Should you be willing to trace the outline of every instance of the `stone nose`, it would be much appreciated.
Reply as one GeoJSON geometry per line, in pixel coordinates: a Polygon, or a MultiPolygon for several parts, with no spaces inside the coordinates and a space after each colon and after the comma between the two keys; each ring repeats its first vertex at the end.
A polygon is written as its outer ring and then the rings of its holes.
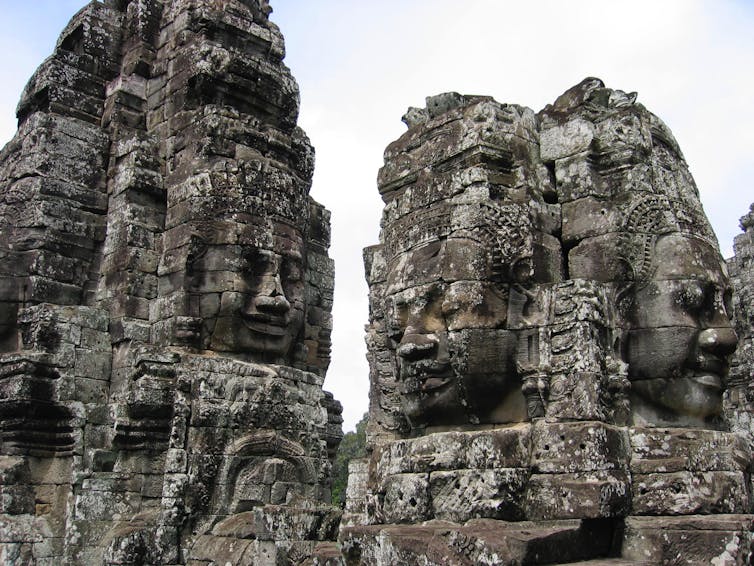
{"type": "Polygon", "coordinates": [[[738,343],[738,339],[734,330],[730,327],[716,327],[712,328],[708,328],[700,332],[697,340],[700,349],[718,356],[728,356],[734,352],[738,343]]]}
{"type": "Polygon", "coordinates": [[[291,306],[289,302],[283,294],[275,294],[273,295],[262,295],[255,298],[254,305],[258,311],[278,315],[287,313],[290,310],[291,306]]]}
{"type": "Polygon", "coordinates": [[[408,360],[412,360],[426,358],[432,355],[438,347],[438,341],[434,337],[422,334],[405,334],[396,351],[401,358],[408,360]]]}
{"type": "Polygon", "coordinates": [[[290,310],[291,306],[285,294],[279,273],[266,275],[257,288],[257,294],[253,302],[256,309],[262,312],[266,312],[270,314],[283,314],[290,310]]]}

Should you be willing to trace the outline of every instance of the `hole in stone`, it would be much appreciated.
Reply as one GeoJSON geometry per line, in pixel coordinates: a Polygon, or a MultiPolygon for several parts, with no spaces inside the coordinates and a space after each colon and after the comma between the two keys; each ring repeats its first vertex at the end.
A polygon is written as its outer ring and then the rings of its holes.
{"type": "Polygon", "coordinates": [[[546,162],[545,166],[547,170],[550,182],[552,189],[544,191],[543,197],[546,203],[551,204],[557,204],[558,200],[557,197],[557,190],[556,192],[557,185],[555,165],[554,161],[550,162],[546,162]]]}
{"type": "Polygon", "coordinates": [[[75,28],[62,40],[60,45],[61,49],[78,54],[83,54],[84,29],[83,25],[80,25],[75,28]]]}
{"type": "Polygon", "coordinates": [[[417,505],[417,501],[412,497],[413,498],[410,498],[409,502],[412,507],[415,507],[417,505]]]}
{"type": "Polygon", "coordinates": [[[583,450],[586,448],[586,445],[583,443],[580,444],[580,449],[583,450]]]}
{"type": "Polygon", "coordinates": [[[550,448],[549,445],[545,445],[544,448],[547,451],[549,451],[550,448]]]}

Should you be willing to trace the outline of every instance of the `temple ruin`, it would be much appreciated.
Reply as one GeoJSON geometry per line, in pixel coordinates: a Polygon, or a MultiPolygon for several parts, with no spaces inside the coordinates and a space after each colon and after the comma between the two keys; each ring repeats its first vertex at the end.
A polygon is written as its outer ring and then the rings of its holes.
{"type": "MultiPolygon", "coordinates": [[[[367,337],[371,375],[368,458],[352,463],[341,541],[349,564],[555,564],[587,561],[591,564],[749,564],[752,548],[750,361],[746,345],[727,389],[727,366],[739,340],[731,325],[732,291],[726,266],[678,144],[662,121],[636,102],[637,94],[606,88],[600,79],[588,78],[539,112],[486,97],[448,93],[428,98],[426,108],[410,108],[404,118],[409,130],[387,148],[377,184],[385,204],[380,243],[365,250],[366,275],[370,286],[370,320],[367,337]]],[[[747,260],[737,256],[733,267],[740,284],[739,313],[748,305],[747,260]]],[[[752,324],[739,319],[739,334],[750,340],[752,324]]],[[[737,240],[739,255],[750,242],[749,232],[737,240]]]]}
{"type": "Polygon", "coordinates": [[[309,197],[314,152],[304,132],[297,127],[298,87],[283,63],[283,39],[263,1],[114,0],[90,3],[75,16],[60,37],[55,50],[29,81],[18,107],[19,131],[0,156],[0,243],[2,354],[0,358],[0,480],[3,497],[0,525],[0,561],[7,564],[205,564],[210,560],[238,564],[273,564],[315,554],[315,545],[336,537],[340,512],[330,505],[330,468],[341,434],[340,404],[321,389],[330,354],[333,266],[329,256],[329,212],[309,197]]]}
{"type": "Polygon", "coordinates": [[[18,106],[18,132],[0,153],[0,561],[7,565],[336,566],[375,565],[674,564],[746,565],[754,561],[752,455],[754,436],[754,212],[743,217],[733,259],[724,261],[681,150],[668,127],[630,94],[586,78],[539,112],[483,96],[441,93],[403,116],[409,131],[387,147],[377,186],[385,204],[380,242],[363,253],[371,299],[367,339],[371,386],[366,458],[352,461],[345,510],[331,505],[331,468],[342,434],[341,404],[321,388],[330,359],[333,289],[329,212],[310,197],[314,150],[298,124],[299,88],[284,63],[284,43],[266,0],[94,0],[73,17],[50,56],[31,77],[18,106]]]}

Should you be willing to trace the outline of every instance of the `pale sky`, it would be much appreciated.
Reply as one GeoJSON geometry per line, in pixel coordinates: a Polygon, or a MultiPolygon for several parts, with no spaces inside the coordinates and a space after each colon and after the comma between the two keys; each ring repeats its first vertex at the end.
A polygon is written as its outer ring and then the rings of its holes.
{"type": "MultiPolygon", "coordinates": [[[[424,97],[446,91],[490,95],[501,102],[517,103],[538,110],[587,76],[601,77],[609,87],[639,93],[638,100],[667,123],[681,145],[726,258],[732,254],[732,238],[740,232],[738,221],[754,199],[749,180],[754,176],[754,32],[754,2],[746,0],[380,0],[271,0],[272,18],[286,36],[287,63],[299,83],[302,95],[300,125],[306,130],[318,153],[312,195],[333,212],[333,255],[337,265],[332,362],[325,385],[344,404],[344,430],[351,430],[368,405],[368,374],[363,336],[367,315],[367,292],[361,260],[361,248],[377,242],[382,203],[375,187],[384,147],[406,130],[400,119],[408,106],[424,106],[424,97]]],[[[66,22],[86,0],[0,0],[0,50],[5,56],[0,67],[0,141],[7,141],[15,130],[14,110],[25,81],[52,49],[66,22]]]]}

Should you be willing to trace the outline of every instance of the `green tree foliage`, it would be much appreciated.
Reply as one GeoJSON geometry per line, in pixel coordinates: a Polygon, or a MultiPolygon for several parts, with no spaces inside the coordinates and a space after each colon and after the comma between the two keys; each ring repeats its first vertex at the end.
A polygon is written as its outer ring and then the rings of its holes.
{"type": "Polygon", "coordinates": [[[345,503],[347,482],[348,478],[348,465],[351,459],[365,457],[366,433],[366,429],[368,413],[365,413],[362,418],[356,425],[356,430],[347,432],[344,436],[337,453],[333,470],[332,501],[334,505],[343,506],[345,503]]]}

